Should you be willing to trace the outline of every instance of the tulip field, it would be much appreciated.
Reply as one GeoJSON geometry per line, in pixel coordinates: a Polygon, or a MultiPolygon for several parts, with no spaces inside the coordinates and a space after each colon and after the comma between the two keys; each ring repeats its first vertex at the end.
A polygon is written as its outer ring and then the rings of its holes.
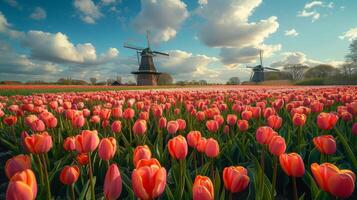
{"type": "Polygon", "coordinates": [[[258,86],[211,86],[190,88],[162,88],[151,90],[130,90],[41,93],[7,96],[0,96],[0,199],[13,200],[56,199],[111,199],[164,199],[173,200],[186,199],[203,200],[244,199],[260,200],[285,199],[311,199],[315,200],[336,199],[357,199],[357,193],[355,187],[357,167],[357,87],[346,86],[332,87],[258,86]]]}

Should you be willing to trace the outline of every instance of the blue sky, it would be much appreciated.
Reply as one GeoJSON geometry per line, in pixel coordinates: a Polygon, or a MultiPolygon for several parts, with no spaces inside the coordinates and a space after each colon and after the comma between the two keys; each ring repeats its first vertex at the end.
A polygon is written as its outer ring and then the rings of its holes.
{"type": "Polygon", "coordinates": [[[159,71],[171,73],[176,80],[195,79],[205,79],[211,82],[224,82],[232,76],[238,76],[245,81],[251,74],[244,66],[256,64],[260,48],[264,51],[264,63],[276,67],[291,63],[302,63],[312,66],[323,63],[338,65],[342,63],[352,39],[357,38],[357,28],[356,19],[357,1],[349,0],[332,0],[322,1],[300,0],[156,0],[98,0],[50,1],[0,0],[0,80],[49,80],[54,81],[61,77],[69,76],[87,80],[91,77],[96,77],[102,81],[120,74],[125,80],[134,80],[130,72],[136,70],[137,66],[135,52],[122,47],[125,41],[140,46],[145,46],[145,30],[150,29],[153,48],[170,53],[170,58],[156,57],[155,62],[159,71]]]}

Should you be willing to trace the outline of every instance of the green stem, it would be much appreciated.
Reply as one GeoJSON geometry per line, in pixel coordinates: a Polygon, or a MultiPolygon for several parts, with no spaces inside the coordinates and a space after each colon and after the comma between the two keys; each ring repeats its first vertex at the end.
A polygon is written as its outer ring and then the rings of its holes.
{"type": "Polygon", "coordinates": [[[354,167],[356,171],[357,169],[357,162],[356,157],[355,157],[353,152],[348,144],[347,140],[345,138],[341,132],[335,127],[334,129],[335,129],[337,135],[345,150],[349,157],[352,162],[352,163],[354,167]]]}
{"type": "Polygon", "coordinates": [[[38,163],[39,170],[40,176],[40,182],[41,186],[44,186],[44,181],[43,172],[43,168],[41,160],[38,154],[36,156],[38,163]]]}
{"type": "Polygon", "coordinates": [[[272,185],[272,192],[271,190],[272,198],[270,199],[274,199],[275,195],[276,180],[277,176],[277,159],[278,157],[274,155],[274,159],[273,170],[272,185]]]}
{"type": "Polygon", "coordinates": [[[260,163],[262,171],[262,173],[260,177],[260,191],[263,191],[264,180],[265,168],[265,150],[266,146],[264,145],[262,145],[261,158],[260,163]]]}
{"type": "Polygon", "coordinates": [[[51,192],[50,187],[49,178],[47,170],[47,166],[45,156],[44,154],[41,154],[41,156],[43,164],[43,169],[45,177],[46,186],[47,192],[47,199],[50,200],[51,198],[51,192]]]}
{"type": "Polygon", "coordinates": [[[95,200],[95,193],[93,179],[93,174],[92,165],[91,156],[91,152],[88,153],[89,159],[89,171],[90,181],[91,195],[91,199],[94,200],[95,200]]]}
{"type": "Polygon", "coordinates": [[[73,200],[75,200],[75,195],[74,186],[74,182],[71,186],[71,190],[72,196],[71,195],[72,199],[73,200]]]}
{"type": "Polygon", "coordinates": [[[293,186],[293,190],[294,200],[298,200],[298,195],[297,191],[296,178],[294,177],[292,177],[293,186]]]}
{"type": "Polygon", "coordinates": [[[179,160],[180,168],[180,196],[179,196],[181,200],[183,195],[185,185],[184,176],[184,171],[185,169],[184,160],[179,160]]]}

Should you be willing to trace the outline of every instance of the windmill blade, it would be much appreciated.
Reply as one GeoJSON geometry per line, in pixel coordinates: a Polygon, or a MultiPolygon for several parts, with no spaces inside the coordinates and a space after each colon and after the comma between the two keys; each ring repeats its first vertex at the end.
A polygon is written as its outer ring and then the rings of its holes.
{"type": "Polygon", "coordinates": [[[264,67],[264,69],[267,69],[275,71],[281,71],[279,70],[274,68],[268,67],[264,67]]]}
{"type": "Polygon", "coordinates": [[[260,65],[263,66],[262,61],[262,50],[260,50],[260,65]]]}
{"type": "Polygon", "coordinates": [[[170,54],[161,52],[155,51],[153,51],[152,53],[166,56],[170,56],[168,55],[170,54]]]}
{"type": "Polygon", "coordinates": [[[141,51],[145,49],[146,48],[137,47],[130,45],[126,44],[122,45],[126,48],[133,49],[134,50],[141,51]]]}
{"type": "Polygon", "coordinates": [[[253,68],[251,69],[255,68],[251,66],[246,66],[246,68],[253,68]]]}
{"type": "Polygon", "coordinates": [[[137,58],[138,66],[140,66],[140,60],[139,56],[140,52],[138,50],[137,52],[137,58]]]}

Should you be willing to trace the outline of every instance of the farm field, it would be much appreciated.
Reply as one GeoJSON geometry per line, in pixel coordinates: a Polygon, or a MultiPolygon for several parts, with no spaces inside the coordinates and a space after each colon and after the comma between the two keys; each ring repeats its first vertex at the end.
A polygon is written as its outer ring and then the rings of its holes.
{"type": "Polygon", "coordinates": [[[0,86],[0,199],[191,199],[265,199],[357,199],[355,186],[357,167],[357,87],[347,86],[306,87],[296,86],[200,86],[176,88],[172,87],[134,87],[50,86],[0,86]]]}

